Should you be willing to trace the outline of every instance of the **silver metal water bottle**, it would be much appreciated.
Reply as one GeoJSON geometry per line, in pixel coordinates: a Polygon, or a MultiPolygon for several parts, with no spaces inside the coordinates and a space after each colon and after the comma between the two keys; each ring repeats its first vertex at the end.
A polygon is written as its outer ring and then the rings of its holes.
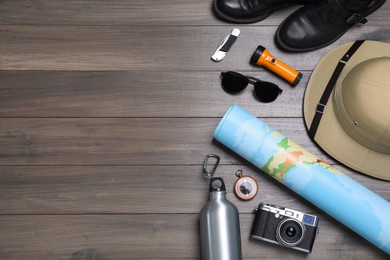
{"type": "Polygon", "coordinates": [[[242,258],[241,242],[239,218],[238,210],[234,204],[227,200],[226,195],[226,190],[224,182],[221,177],[210,178],[209,187],[209,201],[202,209],[200,215],[200,230],[202,259],[205,260],[241,260],[242,258]]]}

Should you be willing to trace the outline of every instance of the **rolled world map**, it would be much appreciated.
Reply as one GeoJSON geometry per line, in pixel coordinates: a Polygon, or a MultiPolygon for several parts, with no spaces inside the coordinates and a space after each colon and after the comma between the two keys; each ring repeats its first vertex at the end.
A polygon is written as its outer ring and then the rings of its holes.
{"type": "Polygon", "coordinates": [[[390,255],[390,203],[386,200],[319,158],[277,131],[250,113],[235,104],[228,110],[215,130],[213,135],[215,139],[271,176],[337,220],[390,255]]]}

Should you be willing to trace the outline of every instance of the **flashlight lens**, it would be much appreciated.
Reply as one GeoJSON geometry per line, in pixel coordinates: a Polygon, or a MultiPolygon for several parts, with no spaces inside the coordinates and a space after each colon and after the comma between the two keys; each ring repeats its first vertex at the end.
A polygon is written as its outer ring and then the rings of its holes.
{"type": "Polygon", "coordinates": [[[256,97],[262,102],[266,103],[274,101],[282,91],[277,85],[270,82],[264,82],[259,81],[254,84],[254,89],[256,97]]]}
{"type": "Polygon", "coordinates": [[[223,78],[222,79],[222,86],[225,91],[231,93],[236,93],[241,91],[246,88],[249,82],[248,78],[241,74],[236,72],[230,71],[227,72],[222,74],[223,78]]]}

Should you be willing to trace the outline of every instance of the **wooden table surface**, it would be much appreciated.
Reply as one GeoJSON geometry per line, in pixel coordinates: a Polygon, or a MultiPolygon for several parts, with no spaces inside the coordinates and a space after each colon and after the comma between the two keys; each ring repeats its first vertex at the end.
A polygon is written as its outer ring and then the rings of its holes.
{"type": "Polygon", "coordinates": [[[0,259],[200,259],[199,211],[208,198],[206,181],[201,174],[204,156],[213,152],[221,156],[221,163],[216,174],[224,178],[228,188],[228,198],[239,208],[244,259],[390,259],[384,253],[345,227],[213,140],[212,133],[227,109],[234,104],[240,105],[310,151],[385,198],[390,200],[390,183],[371,178],[346,168],[328,156],[308,138],[302,116],[303,95],[309,76],[321,57],[336,46],[359,38],[390,42],[390,7],[388,3],[368,18],[368,24],[355,26],[331,46],[315,51],[297,54],[282,52],[275,47],[273,39],[276,28],[297,6],[279,10],[262,22],[244,25],[233,25],[218,20],[212,15],[211,0],[147,0],[141,1],[19,0],[0,2],[0,259]],[[320,229],[312,253],[308,255],[285,248],[249,239],[254,207],[261,202],[277,204],[320,216],[320,229]],[[266,104],[255,101],[250,87],[237,96],[228,95],[220,87],[220,71],[233,70],[276,83],[283,89],[282,95],[273,103],[266,104]],[[249,58],[259,44],[265,46],[272,54],[303,73],[302,81],[294,89],[273,74],[249,64],[249,58]],[[250,202],[241,202],[233,195],[232,186],[236,178],[234,173],[239,169],[258,180],[260,187],[258,196],[250,202]],[[215,64],[210,58],[220,42],[234,27],[238,27],[242,33],[224,61],[215,64]]]}

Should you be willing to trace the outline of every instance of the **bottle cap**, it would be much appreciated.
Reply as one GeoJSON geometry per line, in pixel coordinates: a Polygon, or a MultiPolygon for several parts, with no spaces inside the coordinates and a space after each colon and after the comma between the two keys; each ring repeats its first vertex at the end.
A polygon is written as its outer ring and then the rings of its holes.
{"type": "Polygon", "coordinates": [[[223,178],[219,177],[214,177],[210,179],[209,186],[209,191],[212,192],[226,191],[225,183],[224,182],[223,178]]]}

